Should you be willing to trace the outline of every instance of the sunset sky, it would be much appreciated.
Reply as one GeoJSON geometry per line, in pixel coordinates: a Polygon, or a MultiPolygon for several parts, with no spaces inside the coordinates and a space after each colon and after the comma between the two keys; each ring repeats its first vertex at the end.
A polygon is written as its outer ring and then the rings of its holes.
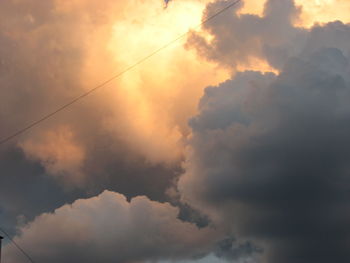
{"type": "MultiPolygon", "coordinates": [[[[121,72],[122,74],[99,89],[23,133],[0,145],[0,227],[38,263],[175,263],[350,263],[350,20],[350,0],[243,0],[221,13],[233,0],[0,0],[0,141],[42,118],[121,72]],[[171,42],[168,47],[153,53],[171,42]]],[[[2,263],[28,262],[25,256],[6,238],[3,243],[2,263]]]]}

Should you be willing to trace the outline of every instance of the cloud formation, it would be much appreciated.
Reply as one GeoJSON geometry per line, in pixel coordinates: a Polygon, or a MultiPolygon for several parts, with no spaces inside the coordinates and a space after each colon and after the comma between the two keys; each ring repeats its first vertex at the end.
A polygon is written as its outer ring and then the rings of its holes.
{"type": "MultiPolygon", "coordinates": [[[[207,28],[215,38],[209,43],[195,42],[195,48],[206,57],[236,70],[237,63],[245,63],[250,56],[260,57],[281,72],[277,74],[252,71],[239,72],[230,79],[217,86],[207,88],[199,106],[199,113],[189,122],[192,130],[185,167],[186,173],[181,177],[178,185],[183,200],[210,217],[215,225],[223,228],[241,238],[250,240],[256,245],[264,249],[261,260],[265,263],[291,262],[349,262],[350,256],[347,246],[350,240],[350,234],[348,230],[350,197],[349,192],[349,161],[350,107],[349,48],[350,26],[339,21],[302,29],[294,27],[292,21],[298,10],[292,1],[267,1],[263,17],[244,15],[228,15],[207,28]],[[259,33],[261,24],[265,25],[264,34],[259,33]],[[287,5],[285,10],[278,7],[282,2],[287,5]],[[275,32],[274,37],[268,37],[270,32],[275,32]]],[[[220,5],[223,1],[218,1],[212,5],[220,5]]]]}
{"type": "MultiPolygon", "coordinates": [[[[274,1],[266,1],[262,15],[252,14],[241,14],[240,11],[244,2],[240,5],[237,5],[233,14],[227,13],[219,17],[212,22],[205,25],[203,30],[211,35],[210,41],[207,37],[201,36],[201,32],[193,32],[191,36],[188,40],[187,46],[196,49],[199,55],[217,63],[232,70],[236,70],[243,66],[250,68],[255,68],[254,64],[258,61],[263,61],[276,70],[281,70],[290,57],[297,56],[304,53],[309,53],[325,47],[332,47],[340,49],[346,56],[349,52],[348,42],[349,40],[349,30],[348,26],[340,21],[331,22],[325,25],[317,24],[309,28],[294,25],[301,21],[302,7],[297,6],[292,0],[274,1]]],[[[227,5],[228,1],[215,1],[207,6],[204,16],[209,16],[224,6],[227,5]]]]}
{"type": "MultiPolygon", "coordinates": [[[[46,122],[8,143],[0,154],[5,162],[1,162],[2,182],[12,178],[12,191],[1,191],[7,200],[21,200],[12,207],[13,214],[7,209],[8,205],[1,202],[0,216],[6,217],[13,230],[17,216],[30,219],[37,213],[48,212],[78,197],[90,197],[106,189],[119,192],[129,197],[143,195],[163,202],[166,198],[164,192],[179,173],[182,156],[182,137],[188,133],[187,119],[195,110],[195,105],[204,87],[218,78],[217,74],[209,74],[205,80],[201,75],[212,70],[213,66],[193,59],[196,55],[187,51],[180,45],[160,54],[162,63],[153,60],[114,82],[109,87],[80,102],[46,122]],[[46,185],[52,191],[53,199],[63,201],[50,203],[51,197],[41,206],[39,202],[28,204],[29,200],[39,200],[46,185]],[[30,194],[18,194],[29,177],[32,181],[30,194]],[[191,92],[187,91],[187,85],[196,86],[191,92]],[[184,76],[183,71],[192,75],[191,79],[184,76]],[[19,160],[20,164],[17,170],[13,163],[19,160]],[[36,205],[32,212],[25,208],[36,205]],[[192,96],[183,99],[185,92],[192,96]],[[64,198],[64,193],[71,198],[64,198]]],[[[141,1],[104,1],[86,0],[63,1],[49,0],[44,2],[30,1],[4,1],[0,2],[0,124],[0,138],[4,138],[15,131],[50,112],[130,65],[180,33],[186,31],[191,24],[200,20],[202,3],[195,1],[178,1],[165,11],[161,0],[141,1]],[[172,23],[180,17],[187,19],[186,23],[172,23]]]]}
{"type": "Polygon", "coordinates": [[[0,216],[1,228],[6,229],[9,234],[14,235],[17,227],[22,225],[29,221],[33,220],[36,216],[45,212],[51,211],[65,204],[70,203],[80,197],[85,197],[87,194],[79,190],[67,191],[58,184],[55,179],[47,175],[43,166],[33,161],[28,160],[23,152],[19,149],[7,148],[0,149],[0,165],[1,169],[0,184],[0,198],[1,202],[0,209],[0,216]]]}
{"type": "MultiPolygon", "coordinates": [[[[16,233],[16,227],[33,220],[35,216],[48,212],[80,198],[92,197],[107,189],[122,193],[129,198],[139,195],[145,195],[160,202],[166,199],[165,191],[180,172],[181,148],[181,136],[186,133],[187,116],[193,111],[201,90],[216,77],[202,78],[202,74],[212,67],[193,60],[194,55],[186,51],[180,46],[162,54],[163,64],[158,67],[151,61],[153,72],[149,71],[149,64],[139,68],[100,92],[75,105],[46,122],[1,147],[0,152],[0,223],[11,235],[16,233]],[[176,77],[182,72],[182,63],[187,62],[186,72],[193,72],[191,80],[176,77]],[[197,87],[187,99],[182,99],[189,82],[197,87]],[[171,70],[162,70],[171,64],[171,70]],[[164,78],[155,81],[155,75],[164,78]]],[[[180,15],[184,17],[191,15],[191,23],[202,17],[198,2],[179,1],[164,12],[162,0],[142,1],[106,1],[84,0],[62,1],[50,0],[43,2],[22,0],[16,1],[5,0],[0,2],[0,136],[2,139],[62,105],[116,73],[124,69],[177,34],[187,30],[190,23],[177,26],[171,22],[180,15]],[[160,36],[165,35],[165,39],[149,38],[149,33],[160,36]],[[144,45],[144,50],[140,50],[139,45],[144,45]],[[142,33],[147,37],[141,38],[142,33]]]]}
{"type": "MultiPolygon", "coordinates": [[[[62,262],[118,262],[125,263],[194,260],[215,260],[244,263],[348,262],[350,258],[347,248],[350,234],[346,229],[349,219],[348,163],[350,78],[349,61],[350,26],[340,21],[310,26],[310,16],[315,0],[299,7],[293,0],[267,0],[261,13],[251,14],[252,2],[248,0],[230,11],[222,14],[189,37],[186,46],[172,47],[118,80],[106,89],[71,108],[0,149],[0,221],[37,261],[62,262]],[[200,102],[197,114],[195,108],[204,88],[209,85],[200,102]],[[215,84],[228,78],[227,71],[233,76],[220,84],[215,84]],[[172,205],[163,202],[172,198],[172,205]]],[[[20,126],[38,118],[136,61],[200,22],[202,9],[207,0],[176,0],[165,10],[163,0],[101,1],[15,1],[0,2],[0,109],[1,137],[8,135],[20,126]]],[[[229,1],[217,0],[207,5],[202,20],[228,5],[229,1]]],[[[20,263],[20,254],[6,245],[5,255],[7,262],[20,263]]]]}
{"type": "MultiPolygon", "coordinates": [[[[0,137],[4,138],[20,128],[38,119],[115,74],[123,70],[183,32],[200,20],[202,3],[195,1],[177,1],[169,10],[164,10],[160,0],[145,1],[104,1],[103,5],[95,1],[59,1],[49,0],[45,4],[34,1],[5,1],[1,2],[0,65],[0,82],[2,86],[0,100],[0,119],[2,126],[0,137]],[[186,22],[172,23],[186,18],[186,22]]],[[[106,155],[122,156],[122,162],[142,159],[146,166],[153,168],[158,165],[177,166],[182,157],[182,139],[189,131],[186,123],[189,116],[195,112],[195,105],[204,87],[218,79],[220,74],[207,74],[207,79],[201,76],[212,70],[213,66],[208,63],[200,63],[194,59],[194,54],[187,51],[181,45],[159,53],[158,62],[154,59],[115,81],[107,88],[82,102],[55,116],[54,120],[41,124],[39,129],[35,129],[12,141],[14,146],[22,148],[28,157],[41,163],[49,174],[66,184],[84,188],[90,176],[86,170],[86,163],[95,158],[96,148],[101,147],[107,140],[112,152],[106,151],[106,155]],[[184,69],[192,78],[182,77],[184,69]],[[189,85],[197,87],[190,91],[186,91],[189,85]],[[185,92],[191,95],[186,99],[182,99],[185,92]]],[[[99,169],[103,169],[102,165],[97,164],[99,169]]]]}
{"type": "MultiPolygon", "coordinates": [[[[105,191],[99,196],[89,199],[76,201],[71,205],[66,205],[49,214],[40,215],[32,222],[21,229],[21,234],[14,240],[31,252],[31,257],[40,262],[107,262],[142,262],[146,260],[155,261],[163,258],[170,259],[179,259],[192,256],[200,256],[206,253],[212,245],[213,237],[213,230],[209,228],[198,229],[195,225],[181,221],[177,217],[179,210],[167,203],[163,204],[151,201],[145,197],[137,197],[128,202],[124,196],[111,192],[105,191]]],[[[21,256],[13,246],[7,246],[4,252],[4,256],[9,263],[15,263],[20,262],[21,256]]]]}

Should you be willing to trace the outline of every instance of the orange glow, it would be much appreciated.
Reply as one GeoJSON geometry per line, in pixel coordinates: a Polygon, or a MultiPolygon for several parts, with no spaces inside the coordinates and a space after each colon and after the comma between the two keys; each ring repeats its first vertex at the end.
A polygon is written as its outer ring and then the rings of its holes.
{"type": "MultiPolygon", "coordinates": [[[[305,26],[309,27],[316,23],[324,23],[332,21],[338,20],[342,21],[346,23],[350,22],[350,17],[349,13],[350,7],[350,1],[346,0],[295,0],[296,5],[302,7],[301,19],[298,23],[299,26],[305,26]]],[[[248,13],[253,14],[262,15],[264,5],[267,0],[244,0],[244,7],[240,11],[240,13],[248,13]]]]}
{"type": "MultiPolygon", "coordinates": [[[[154,56],[123,76],[118,82],[114,96],[119,105],[119,109],[123,118],[123,124],[119,124],[120,112],[118,118],[118,126],[113,118],[106,120],[106,127],[117,134],[121,131],[119,125],[123,125],[122,133],[118,135],[136,150],[147,157],[152,162],[171,162],[181,157],[182,149],[181,141],[188,131],[187,124],[188,118],[194,114],[203,90],[206,86],[219,82],[228,77],[226,71],[217,69],[210,63],[198,60],[194,50],[189,51],[184,48],[185,37],[154,56]]],[[[114,64],[121,70],[131,65],[184,33],[201,22],[202,12],[205,6],[203,3],[195,1],[175,1],[166,9],[156,1],[148,1],[147,3],[141,2],[136,5],[129,5],[125,9],[129,16],[115,22],[113,26],[113,33],[108,43],[108,50],[112,55],[114,64]]]]}
{"type": "Polygon", "coordinates": [[[244,6],[240,11],[240,13],[245,14],[247,13],[252,14],[260,15],[260,17],[263,13],[264,5],[265,1],[258,0],[245,0],[244,2],[244,6]]]}
{"type": "MultiPolygon", "coordinates": [[[[197,106],[205,87],[219,83],[229,78],[230,72],[198,57],[193,49],[188,50],[184,47],[185,37],[154,56],[110,84],[112,87],[94,95],[89,101],[92,108],[105,109],[110,113],[102,119],[105,127],[115,137],[124,141],[129,147],[152,163],[171,163],[180,159],[183,153],[183,141],[189,133],[187,122],[196,112],[197,106]]],[[[123,70],[200,23],[202,18],[202,13],[209,0],[173,0],[165,10],[163,0],[134,0],[124,1],[106,0],[102,2],[94,0],[57,0],[56,12],[60,15],[74,14],[77,26],[77,39],[84,52],[84,60],[79,78],[81,86],[87,90],[99,84],[113,75],[123,70]]],[[[318,21],[323,22],[338,19],[348,21],[350,16],[346,12],[350,6],[348,0],[310,0],[306,1],[296,0],[297,4],[303,5],[302,20],[298,23],[309,26],[318,21]]],[[[247,0],[240,13],[262,14],[265,1],[247,0]]],[[[238,70],[249,70],[275,71],[265,62],[257,59],[246,65],[239,65],[238,70]]],[[[57,152],[46,152],[38,148],[38,158],[45,159],[44,155],[50,154],[65,162],[57,152]]],[[[36,146],[27,144],[24,148],[31,154],[36,146]]],[[[84,155],[84,150],[78,150],[77,155],[76,164],[84,155]]],[[[71,164],[72,169],[79,166],[71,164]]],[[[203,33],[205,37],[211,37],[203,33]]]]}
{"type": "Polygon", "coordinates": [[[338,20],[340,20],[346,23],[350,21],[350,17],[349,13],[350,7],[350,1],[346,0],[307,0],[309,1],[296,0],[296,4],[303,6],[302,21],[302,25],[306,26],[310,26],[317,22],[322,23],[338,20]]]}
{"type": "Polygon", "coordinates": [[[64,126],[57,129],[54,133],[53,131],[45,132],[42,134],[24,142],[20,145],[27,154],[30,159],[39,160],[50,174],[55,176],[64,183],[68,181],[77,185],[81,185],[83,181],[83,176],[80,169],[84,160],[85,156],[84,150],[81,146],[77,144],[72,131],[69,127],[64,126]],[[70,178],[66,178],[68,174],[70,178]]]}

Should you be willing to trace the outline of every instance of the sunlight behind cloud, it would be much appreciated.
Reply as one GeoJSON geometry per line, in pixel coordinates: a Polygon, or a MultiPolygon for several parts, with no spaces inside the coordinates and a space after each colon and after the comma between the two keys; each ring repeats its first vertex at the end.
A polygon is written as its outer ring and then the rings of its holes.
{"type": "MultiPolygon", "coordinates": [[[[185,50],[186,36],[169,46],[122,77],[119,82],[119,92],[123,92],[122,110],[125,114],[124,128],[129,131],[130,136],[123,137],[133,147],[149,158],[152,163],[161,161],[170,162],[179,158],[182,152],[181,140],[187,132],[187,119],[194,113],[203,89],[210,84],[219,82],[227,76],[226,71],[215,69],[214,65],[204,61],[200,61],[193,50],[185,50]]],[[[158,0],[145,3],[141,2],[126,7],[125,11],[128,15],[121,20],[116,21],[113,27],[113,34],[108,44],[108,48],[113,56],[114,63],[121,69],[126,68],[200,24],[205,3],[197,1],[173,1],[166,10],[160,5],[158,0]]],[[[113,130],[115,125],[113,119],[106,121],[108,127],[113,130]]]]}

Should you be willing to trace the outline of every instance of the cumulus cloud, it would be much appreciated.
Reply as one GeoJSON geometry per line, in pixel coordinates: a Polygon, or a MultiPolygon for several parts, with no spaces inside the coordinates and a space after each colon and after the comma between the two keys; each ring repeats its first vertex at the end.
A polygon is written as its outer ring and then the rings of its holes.
{"type": "Polygon", "coordinates": [[[350,95],[349,60],[341,50],[336,48],[326,48],[298,57],[290,58],[279,74],[252,72],[242,72],[217,87],[207,88],[199,107],[200,113],[190,121],[193,133],[189,149],[186,172],[180,180],[179,187],[184,200],[209,216],[217,225],[235,233],[240,238],[248,238],[264,249],[263,262],[347,262],[350,258],[347,246],[350,240],[350,234],[347,226],[350,219],[349,208],[349,159],[350,109],[349,105],[350,95]]]}
{"type": "MultiPolygon", "coordinates": [[[[237,5],[233,14],[227,13],[219,17],[212,22],[205,25],[202,31],[210,33],[211,39],[201,35],[201,32],[193,32],[191,36],[188,40],[187,47],[196,49],[199,55],[230,69],[236,70],[243,66],[247,68],[254,68],[257,61],[263,61],[273,68],[279,70],[283,67],[287,60],[291,57],[299,55],[304,52],[309,53],[323,47],[335,47],[341,49],[346,56],[349,52],[349,27],[339,21],[331,22],[326,25],[317,24],[310,28],[296,26],[297,22],[301,20],[302,8],[296,5],[294,1],[288,0],[279,0],[273,1],[266,1],[262,15],[240,13],[244,0],[241,5],[237,5]]],[[[205,15],[209,16],[217,10],[226,5],[228,1],[216,1],[207,5],[205,15]]]]}
{"type": "MultiPolygon", "coordinates": [[[[0,217],[5,229],[14,234],[17,222],[28,222],[35,216],[72,202],[77,198],[91,197],[106,189],[123,193],[129,198],[139,195],[146,195],[153,199],[165,201],[164,192],[179,173],[181,136],[185,133],[186,119],[195,108],[195,102],[206,82],[198,71],[190,81],[198,87],[190,94],[198,94],[185,100],[181,98],[187,86],[187,78],[176,78],[182,70],[182,61],[188,61],[186,71],[197,71],[199,63],[193,60],[193,54],[175,60],[173,54],[165,53],[162,68],[171,63],[172,67],[159,82],[156,90],[151,90],[155,83],[154,76],[162,75],[155,65],[153,75],[148,72],[149,65],[116,82],[109,88],[76,104],[53,118],[1,147],[0,174],[0,217]],[[180,111],[170,101],[177,100],[181,106],[180,111]],[[179,84],[184,88],[174,90],[179,84]],[[159,101],[156,107],[153,101],[159,101]]],[[[6,0],[0,2],[0,135],[1,139],[45,115],[128,66],[161,45],[163,39],[140,37],[141,33],[152,33],[160,36],[168,25],[163,25],[163,31],[151,31],[160,27],[150,18],[161,17],[164,21],[173,20],[187,7],[195,11],[199,20],[201,13],[196,3],[180,0],[165,12],[162,0],[142,1],[106,1],[84,0],[62,1],[50,0],[42,2],[34,1],[14,1],[6,0]],[[144,51],[139,48],[140,44],[145,46],[144,51]],[[139,43],[143,38],[146,43],[139,43]],[[128,27],[128,35],[124,30],[128,27]]],[[[168,30],[165,41],[186,29],[189,25],[185,24],[175,30],[168,30]]],[[[185,49],[179,47],[176,52],[183,54],[185,49]]],[[[201,65],[201,69],[208,71],[210,67],[201,65]]]]}
{"type": "MultiPolygon", "coordinates": [[[[195,1],[177,1],[171,8],[164,10],[162,0],[142,1],[100,1],[91,0],[57,1],[51,0],[44,3],[33,1],[2,1],[0,13],[1,17],[0,48],[0,80],[1,88],[0,105],[1,139],[48,113],[129,66],[186,30],[200,19],[202,3],[195,1]],[[180,18],[188,20],[186,23],[172,23],[180,18]]],[[[202,89],[211,82],[217,79],[217,74],[213,74],[204,79],[202,75],[212,69],[212,65],[199,63],[191,52],[185,51],[181,45],[170,52],[163,52],[159,60],[154,60],[112,83],[110,87],[63,112],[55,116],[54,120],[43,123],[38,129],[34,129],[11,142],[15,147],[21,147],[29,159],[40,161],[49,174],[68,185],[84,187],[91,182],[91,170],[105,170],[114,165],[113,161],[107,165],[95,161],[95,168],[91,169],[90,161],[112,159],[108,157],[114,155],[122,171],[133,166],[156,170],[160,165],[169,175],[182,158],[182,139],[188,132],[187,119],[195,110],[196,101],[200,96],[202,89]],[[197,87],[191,91],[187,99],[183,99],[183,94],[188,92],[187,87],[190,83],[197,87]],[[95,157],[101,147],[106,147],[104,157],[95,157]],[[184,69],[192,78],[180,77],[184,69]]],[[[96,185],[100,179],[105,176],[96,177],[96,185]]],[[[114,177],[122,172],[115,171],[114,177]]]]}
{"type": "MultiPolygon", "coordinates": [[[[188,50],[173,48],[126,76],[113,83],[116,88],[97,93],[12,142],[0,151],[0,195],[1,199],[0,220],[15,233],[14,226],[18,221],[17,241],[38,261],[61,262],[156,262],[162,260],[178,261],[183,259],[222,260],[238,262],[290,263],[301,262],[349,262],[350,256],[347,247],[350,234],[347,230],[349,197],[348,184],[349,101],[350,97],[349,58],[350,26],[339,21],[302,28],[303,10],[291,0],[268,0],[260,15],[244,14],[241,4],[232,11],[224,13],[204,26],[202,32],[193,32],[187,41],[188,50]],[[164,201],[168,198],[164,192],[184,170],[175,192],[169,189],[174,206],[149,200],[164,201]],[[198,114],[187,124],[188,118],[196,112],[195,107],[204,87],[208,86],[199,105],[198,114]],[[190,134],[184,167],[180,167],[185,139],[190,134]],[[234,73],[231,79],[216,86],[217,81],[227,78],[226,69],[234,73]],[[258,70],[236,73],[243,68],[254,68],[258,70]],[[90,197],[109,189],[95,198],[90,197]],[[91,198],[73,202],[77,198],[91,198]],[[199,60],[192,51],[200,55],[199,60]]],[[[164,11],[162,0],[104,1],[87,0],[59,1],[6,1],[0,2],[0,86],[0,136],[4,137],[25,124],[37,119],[125,67],[187,30],[189,23],[198,24],[204,1],[176,1],[164,11]]],[[[203,20],[228,4],[228,0],[211,2],[206,8],[203,20]]],[[[5,255],[7,262],[18,263],[20,259],[16,251],[7,245],[5,255]]]]}
{"type": "MultiPolygon", "coordinates": [[[[347,225],[350,218],[349,209],[349,155],[350,83],[349,50],[350,26],[340,21],[316,24],[310,28],[296,26],[302,12],[292,0],[278,1],[271,0],[266,2],[262,15],[240,14],[237,9],[233,14],[227,14],[203,29],[212,35],[212,39],[204,38],[194,32],[188,42],[188,46],[195,48],[200,55],[236,72],[241,64],[249,64],[255,58],[263,60],[279,72],[265,73],[258,71],[245,71],[234,74],[232,78],[217,86],[208,87],[199,104],[199,113],[189,121],[193,134],[189,142],[185,172],[178,184],[182,200],[207,215],[217,226],[225,229],[240,239],[246,239],[263,249],[261,261],[266,263],[291,262],[348,262],[350,257],[347,247],[350,237],[347,225]]],[[[217,1],[207,7],[207,15],[226,1],[217,1]]]]}
{"type": "MultiPolygon", "coordinates": [[[[235,7],[233,14],[228,12],[216,19],[212,22],[204,25],[203,30],[210,33],[212,37],[208,40],[199,33],[193,32],[192,36],[188,39],[187,45],[196,49],[200,55],[210,60],[218,62],[220,65],[236,69],[239,65],[249,67],[258,59],[270,61],[273,67],[279,68],[282,62],[290,53],[299,48],[299,40],[303,39],[305,34],[305,30],[301,28],[297,28],[293,26],[293,21],[298,19],[300,11],[294,4],[294,2],[289,0],[281,1],[267,1],[262,16],[250,14],[240,14],[239,11],[242,7],[245,1],[235,7]],[[274,50],[273,54],[279,58],[274,61],[268,57],[270,50],[274,50]]],[[[209,16],[221,8],[227,5],[229,1],[215,1],[207,6],[204,16],[209,16]]]]}
{"type": "MultiPolygon", "coordinates": [[[[51,213],[40,215],[33,222],[21,228],[20,235],[14,240],[30,251],[33,258],[40,262],[141,262],[147,260],[154,261],[164,258],[171,259],[179,259],[187,257],[205,255],[215,239],[215,232],[209,228],[198,229],[195,225],[178,220],[178,209],[166,203],[160,203],[152,201],[145,197],[137,197],[128,202],[124,196],[116,193],[105,191],[99,196],[89,199],[75,201],[72,205],[66,205],[51,213]]],[[[11,245],[5,247],[4,256],[7,262],[14,263],[21,262],[21,256],[11,245]]]]}
{"type": "MultiPolygon", "coordinates": [[[[195,110],[196,101],[207,84],[217,78],[216,73],[205,79],[201,75],[211,70],[212,66],[198,62],[193,53],[185,51],[181,46],[162,53],[160,60],[154,60],[112,83],[109,87],[64,111],[7,144],[1,158],[9,163],[1,162],[1,179],[5,181],[13,177],[12,192],[18,194],[29,177],[33,179],[31,198],[24,194],[15,198],[28,206],[39,205],[28,201],[40,199],[43,186],[38,180],[49,181],[52,188],[59,189],[56,199],[63,201],[44,205],[45,209],[38,209],[39,213],[48,212],[67,201],[62,195],[78,197],[92,196],[106,189],[120,192],[128,196],[145,195],[158,200],[166,200],[164,192],[179,173],[182,154],[182,137],[188,133],[187,119],[195,110]],[[19,159],[26,168],[16,169],[11,164],[19,159]],[[183,70],[192,75],[191,80],[182,74],[183,70]],[[188,83],[197,87],[188,93],[188,83]],[[54,180],[43,178],[50,175],[54,180]],[[19,153],[20,157],[14,156],[13,152],[19,153]],[[185,93],[191,95],[183,99],[185,93]],[[32,165],[39,169],[31,169],[32,165]]],[[[107,1],[83,0],[63,1],[49,0],[44,2],[32,1],[5,1],[0,2],[0,138],[3,138],[38,119],[120,71],[162,45],[200,19],[202,3],[195,1],[178,1],[165,11],[162,0],[140,1],[107,1]],[[180,17],[188,19],[188,23],[172,23],[180,17]]],[[[34,214],[19,205],[14,210],[30,219],[34,214]]],[[[1,202],[1,210],[8,214],[7,205],[1,202]]],[[[11,216],[11,225],[15,224],[15,215],[11,216]]],[[[15,197],[11,193],[6,201],[15,197]]]]}

